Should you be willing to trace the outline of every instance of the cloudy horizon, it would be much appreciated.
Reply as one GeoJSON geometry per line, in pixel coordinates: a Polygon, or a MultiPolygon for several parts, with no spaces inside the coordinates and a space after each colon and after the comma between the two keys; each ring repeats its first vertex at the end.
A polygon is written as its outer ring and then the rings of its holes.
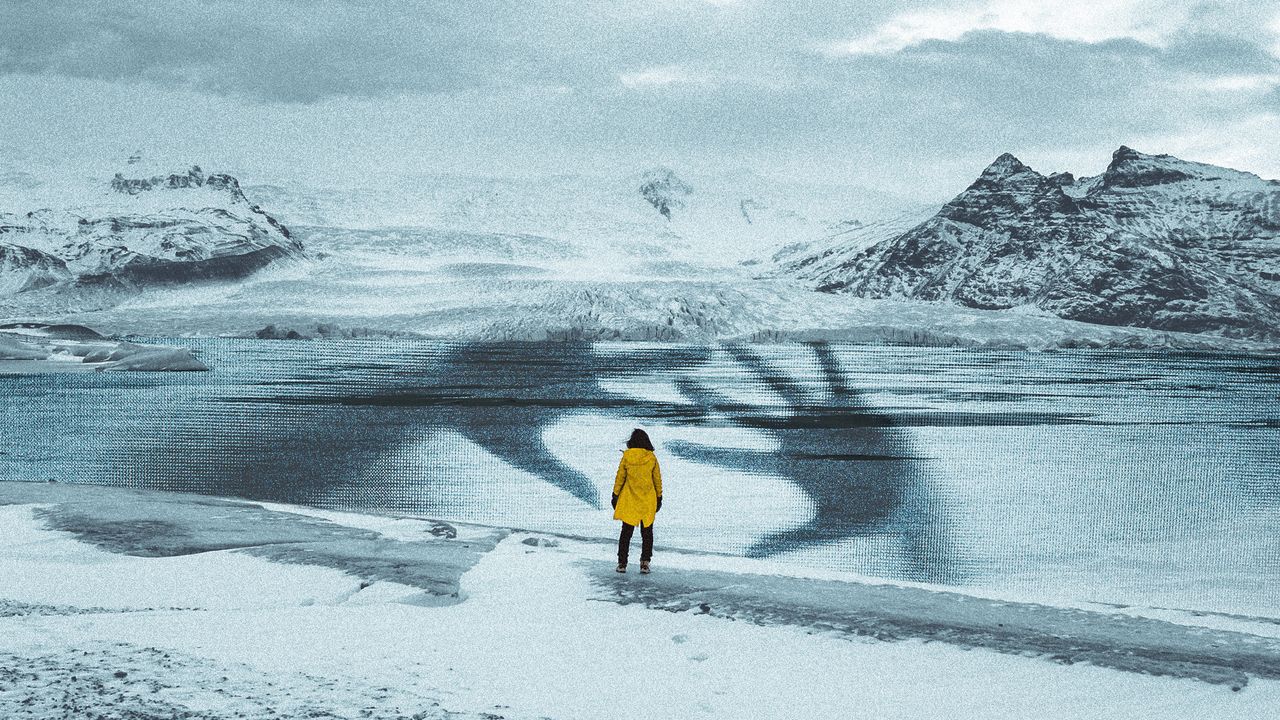
{"type": "Polygon", "coordinates": [[[258,181],[329,178],[358,183],[388,172],[522,175],[631,172],[660,164],[691,173],[751,173],[816,184],[856,184],[930,201],[953,196],[996,156],[1009,151],[1042,172],[1098,173],[1119,144],[1280,178],[1280,7],[1266,3],[1175,0],[1106,0],[1077,5],[1009,0],[963,2],[770,3],[757,0],[651,0],[647,2],[476,2],[464,4],[394,0],[372,6],[343,0],[102,4],[17,0],[0,7],[1,166],[32,160],[71,163],[140,151],[160,160],[238,169],[258,181]]]}

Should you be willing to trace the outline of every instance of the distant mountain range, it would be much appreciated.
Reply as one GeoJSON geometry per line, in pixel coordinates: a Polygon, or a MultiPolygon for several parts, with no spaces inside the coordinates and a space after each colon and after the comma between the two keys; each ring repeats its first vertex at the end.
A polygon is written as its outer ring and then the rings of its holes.
{"type": "Polygon", "coordinates": [[[755,177],[707,178],[662,168],[610,178],[575,176],[515,179],[442,176],[388,177],[361,189],[241,184],[229,174],[145,172],[137,165],[87,181],[67,174],[0,173],[0,247],[0,321],[76,323],[116,333],[347,337],[383,333],[471,340],[606,339],[704,342],[814,340],[1033,347],[1274,348],[1280,333],[1280,184],[1246,173],[1121,148],[1104,174],[1086,179],[1036,173],[1011,155],[1000,156],[968,189],[939,210],[852,187],[812,187],[755,177]]]}
{"type": "Polygon", "coordinates": [[[1062,318],[1100,324],[1271,340],[1280,337],[1280,183],[1243,172],[1119,147],[1104,174],[1076,180],[1070,173],[1042,175],[1009,154],[1000,155],[966,190],[913,228],[885,227],[868,239],[865,235],[777,255],[779,273],[808,279],[819,290],[862,297],[938,301],[989,311],[1031,306],[1062,318]]]}
{"type": "Polygon", "coordinates": [[[117,174],[107,185],[85,189],[78,202],[62,207],[41,207],[20,213],[0,212],[0,305],[17,309],[64,310],[111,303],[110,296],[126,295],[151,287],[206,281],[240,280],[279,258],[299,255],[303,248],[282,223],[246,199],[236,178],[225,174],[206,174],[197,166],[185,172],[137,178],[117,174]]]}

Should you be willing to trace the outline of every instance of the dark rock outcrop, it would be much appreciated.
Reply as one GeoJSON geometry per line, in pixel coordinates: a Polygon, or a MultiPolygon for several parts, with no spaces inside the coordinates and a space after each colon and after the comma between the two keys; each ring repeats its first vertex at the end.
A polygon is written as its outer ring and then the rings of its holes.
{"type": "Polygon", "coordinates": [[[652,205],[662,215],[670,221],[673,211],[684,209],[686,205],[686,200],[693,192],[693,188],[682,180],[670,169],[663,168],[645,172],[639,191],[644,199],[652,205]]]}

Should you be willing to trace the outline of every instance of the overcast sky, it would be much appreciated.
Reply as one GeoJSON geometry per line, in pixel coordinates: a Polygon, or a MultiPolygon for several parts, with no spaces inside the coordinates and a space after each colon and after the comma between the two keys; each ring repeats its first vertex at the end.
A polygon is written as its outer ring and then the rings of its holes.
{"type": "Polygon", "coordinates": [[[130,2],[4,0],[0,14],[0,161],[90,159],[141,150],[149,156],[245,172],[251,180],[332,178],[344,182],[387,172],[456,172],[523,175],[559,172],[630,172],[660,164],[693,172],[751,171],[816,182],[855,182],[932,199],[955,195],[996,155],[1009,150],[1040,171],[1099,172],[1120,144],[1280,177],[1280,0],[1237,2],[1146,0],[919,2],[751,0],[380,0],[134,0],[130,2]]]}

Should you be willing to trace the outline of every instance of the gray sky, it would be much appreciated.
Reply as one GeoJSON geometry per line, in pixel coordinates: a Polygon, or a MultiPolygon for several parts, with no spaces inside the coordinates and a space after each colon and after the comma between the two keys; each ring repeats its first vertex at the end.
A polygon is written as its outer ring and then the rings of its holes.
{"type": "Polygon", "coordinates": [[[856,182],[932,199],[954,196],[996,155],[1009,150],[1037,169],[1097,173],[1119,144],[1280,176],[1280,0],[1233,2],[1154,0],[915,2],[810,2],[747,0],[469,0],[465,2],[311,0],[72,2],[60,0],[5,0],[0,12],[0,165],[32,158],[79,161],[141,150],[155,158],[239,170],[255,181],[277,178],[358,180],[386,172],[464,172],[482,174],[629,172],[660,164],[697,173],[745,170],[814,182],[856,182]]]}

